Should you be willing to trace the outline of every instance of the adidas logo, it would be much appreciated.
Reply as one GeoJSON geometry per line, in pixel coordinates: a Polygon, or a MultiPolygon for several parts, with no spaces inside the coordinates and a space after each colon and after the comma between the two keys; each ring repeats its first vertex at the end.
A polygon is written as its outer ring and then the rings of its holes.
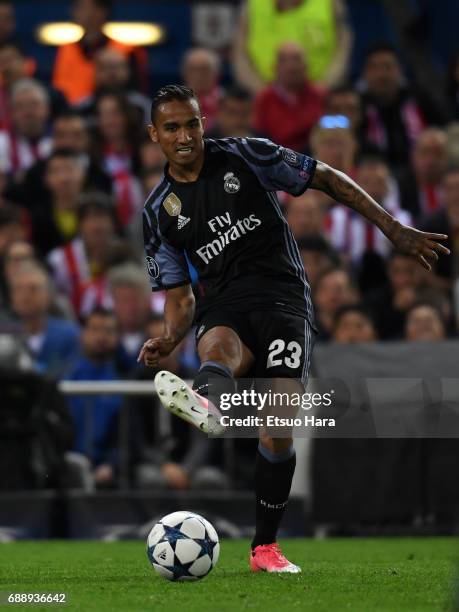
{"type": "Polygon", "coordinates": [[[179,215],[178,218],[178,230],[182,229],[190,220],[190,218],[179,215]]]}
{"type": "Polygon", "coordinates": [[[162,560],[166,560],[167,554],[166,550],[165,549],[157,556],[162,560]]]}

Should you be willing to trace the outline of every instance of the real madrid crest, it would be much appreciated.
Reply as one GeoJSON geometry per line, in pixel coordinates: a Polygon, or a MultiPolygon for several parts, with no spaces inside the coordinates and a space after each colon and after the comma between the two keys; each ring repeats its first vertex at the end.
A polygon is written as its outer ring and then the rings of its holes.
{"type": "Polygon", "coordinates": [[[181,205],[182,207],[181,201],[176,194],[170,193],[166,198],[163,203],[163,205],[167,212],[171,216],[178,216],[181,211],[181,205]]]}
{"type": "Polygon", "coordinates": [[[224,189],[227,193],[232,194],[237,193],[241,187],[240,180],[231,172],[229,172],[224,175],[224,189]]]}

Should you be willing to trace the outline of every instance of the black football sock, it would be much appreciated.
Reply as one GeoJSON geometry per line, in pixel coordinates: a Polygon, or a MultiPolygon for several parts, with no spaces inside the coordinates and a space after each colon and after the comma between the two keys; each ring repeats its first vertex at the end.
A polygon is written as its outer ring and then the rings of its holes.
{"type": "MultiPolygon", "coordinates": [[[[235,381],[231,370],[226,366],[217,362],[209,361],[204,361],[201,365],[198,373],[193,382],[193,390],[205,397],[211,396],[215,397],[223,391],[235,392],[235,381]]],[[[214,401],[215,405],[219,404],[214,401]]]]}
{"type": "Polygon", "coordinates": [[[276,541],[277,532],[287,504],[296,463],[296,456],[293,446],[278,454],[272,453],[259,444],[255,465],[256,522],[256,532],[251,545],[252,550],[258,545],[270,544],[276,541]]]}

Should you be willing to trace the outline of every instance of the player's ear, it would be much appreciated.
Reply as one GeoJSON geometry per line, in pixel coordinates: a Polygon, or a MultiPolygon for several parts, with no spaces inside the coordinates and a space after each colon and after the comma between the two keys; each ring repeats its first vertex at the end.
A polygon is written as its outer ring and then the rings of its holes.
{"type": "Polygon", "coordinates": [[[151,124],[147,126],[148,132],[149,135],[151,140],[156,143],[158,142],[158,139],[156,127],[152,124],[151,124]]]}
{"type": "Polygon", "coordinates": [[[201,125],[204,132],[206,128],[207,118],[205,116],[201,116],[201,125]]]}

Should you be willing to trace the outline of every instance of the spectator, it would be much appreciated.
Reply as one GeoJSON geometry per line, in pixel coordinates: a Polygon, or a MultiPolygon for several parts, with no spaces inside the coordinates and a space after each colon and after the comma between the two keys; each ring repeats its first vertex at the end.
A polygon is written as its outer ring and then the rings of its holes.
{"type": "Polygon", "coordinates": [[[32,262],[36,261],[36,256],[34,248],[32,244],[25,240],[19,239],[9,244],[5,249],[2,264],[2,274],[0,278],[0,282],[1,306],[5,309],[9,308],[9,295],[8,288],[21,265],[25,262],[32,262]]]}
{"type": "MultiPolygon", "coordinates": [[[[52,143],[53,151],[58,151],[62,149],[73,151],[79,155],[83,164],[86,168],[84,189],[89,190],[101,190],[111,194],[112,188],[112,183],[108,174],[104,172],[94,156],[91,136],[85,120],[75,112],[69,111],[55,118],[52,127],[52,143]]],[[[38,201],[46,200],[49,196],[45,183],[45,178],[47,163],[47,158],[37,161],[26,173],[21,183],[9,184],[6,189],[5,196],[8,200],[17,202],[27,207],[38,201]]]]}
{"type": "Polygon", "coordinates": [[[367,311],[364,306],[357,304],[342,307],[335,316],[332,339],[336,342],[349,344],[350,343],[373,342],[377,339],[377,333],[372,319],[370,315],[367,311]]]}
{"type": "MultiPolygon", "coordinates": [[[[390,253],[391,249],[391,243],[381,231],[354,215],[352,223],[352,230],[349,234],[352,245],[351,252],[352,261],[359,266],[359,286],[364,293],[374,289],[387,281],[385,261],[390,253]]],[[[366,156],[359,162],[356,174],[356,181],[364,189],[383,207],[394,216],[397,220],[406,225],[412,225],[413,221],[410,213],[401,208],[399,187],[388,166],[380,157],[366,156]]],[[[334,209],[331,214],[336,213],[334,209]]]]}
{"type": "Polygon", "coordinates": [[[207,136],[213,138],[242,137],[257,136],[253,129],[254,115],[254,103],[252,94],[248,89],[238,86],[234,86],[227,89],[220,100],[215,124],[212,130],[206,130],[207,136]]]}
{"type": "Polygon", "coordinates": [[[97,52],[94,57],[95,67],[95,80],[94,91],[92,95],[82,101],[77,107],[78,112],[84,116],[93,126],[96,118],[96,100],[102,93],[110,90],[115,91],[123,92],[131,104],[138,109],[140,115],[147,125],[150,121],[150,113],[151,103],[148,97],[138,91],[132,89],[132,81],[130,77],[130,68],[129,61],[126,55],[116,49],[108,47],[104,47],[97,52]]]}
{"type": "Polygon", "coordinates": [[[287,203],[286,208],[286,219],[294,236],[297,240],[306,235],[317,234],[322,233],[324,229],[325,211],[318,196],[318,192],[313,190],[308,190],[302,195],[296,198],[290,198],[287,203]]]}
{"type": "Polygon", "coordinates": [[[162,166],[152,166],[146,168],[142,170],[141,178],[143,187],[144,199],[147,200],[149,196],[162,179],[164,171],[162,166]]]}
{"type": "Polygon", "coordinates": [[[12,311],[21,324],[26,343],[33,357],[36,368],[41,372],[56,375],[62,372],[78,351],[79,343],[79,327],[71,322],[49,316],[53,295],[50,277],[46,271],[36,263],[28,261],[22,263],[10,280],[9,289],[12,311]]]}
{"type": "Polygon", "coordinates": [[[80,314],[84,289],[91,281],[100,277],[104,266],[104,258],[107,251],[114,242],[116,235],[116,223],[113,204],[109,196],[103,193],[91,192],[81,197],[78,204],[78,236],[65,246],[58,247],[50,252],[47,259],[52,271],[57,288],[68,297],[73,306],[75,313],[80,314]]]}
{"type": "MultiPolygon", "coordinates": [[[[355,167],[357,150],[358,144],[354,133],[351,129],[348,117],[337,115],[339,116],[323,116],[313,128],[310,137],[310,147],[312,156],[333,167],[338,169],[352,177],[355,175],[355,167]]],[[[336,205],[336,201],[331,198],[322,192],[319,195],[321,203],[325,207],[331,207],[336,205]]]]}
{"type": "Polygon", "coordinates": [[[12,0],[0,0],[0,45],[4,43],[8,42],[14,39],[16,27],[16,19],[14,7],[14,4],[12,0]]]}
{"type": "Polygon", "coordinates": [[[40,200],[35,200],[31,207],[31,213],[33,236],[33,240],[40,254],[45,255],[51,250],[68,242],[74,238],[78,229],[78,208],[80,199],[86,179],[86,173],[83,160],[73,151],[65,149],[54,151],[47,160],[44,180],[48,191],[46,199],[40,200]]]}
{"type": "Polygon", "coordinates": [[[94,154],[94,144],[87,124],[81,116],[74,112],[70,111],[57,117],[54,121],[52,127],[53,150],[68,149],[73,151],[79,154],[86,168],[86,178],[85,189],[94,189],[103,191],[110,195],[112,188],[112,183],[108,174],[104,172],[100,164],[94,154]]]}
{"type": "Polygon", "coordinates": [[[184,84],[192,89],[198,98],[202,114],[206,119],[206,130],[212,130],[216,120],[220,101],[223,95],[223,91],[219,84],[221,76],[221,65],[219,56],[212,50],[201,48],[195,48],[190,50],[185,54],[182,65],[182,73],[184,84]]]}
{"type": "MultiPolygon", "coordinates": [[[[108,284],[108,276],[112,268],[128,263],[132,263],[139,264],[139,255],[125,239],[116,238],[103,250],[102,257],[100,261],[98,275],[84,285],[81,293],[80,306],[80,316],[84,318],[96,308],[100,306],[107,309],[112,310],[113,306],[113,301],[108,284]]],[[[162,305],[164,301],[164,296],[158,296],[162,305]]],[[[156,295],[152,292],[152,296],[156,295]]]]}
{"type": "MultiPolygon", "coordinates": [[[[368,156],[361,159],[356,168],[356,180],[361,187],[365,190],[382,206],[393,216],[403,224],[412,225],[412,218],[410,214],[402,208],[398,185],[387,164],[381,157],[368,156]]],[[[390,243],[380,230],[364,222],[365,241],[362,251],[371,251],[377,253],[382,256],[387,257],[390,252],[390,243]]],[[[357,258],[361,256],[361,252],[357,254],[357,258]]],[[[358,253],[359,248],[355,249],[358,253]]]]}
{"type": "Polygon", "coordinates": [[[417,300],[419,292],[425,284],[425,271],[416,261],[409,256],[395,251],[390,256],[387,269],[388,285],[381,286],[368,296],[367,304],[374,317],[378,332],[381,339],[400,339],[403,335],[406,313],[417,300]]]}
{"type": "Polygon", "coordinates": [[[362,112],[362,103],[360,93],[351,86],[345,85],[341,85],[329,90],[326,95],[325,102],[325,114],[333,116],[346,116],[349,120],[351,128],[356,135],[361,131],[363,117],[362,112]]]}
{"type": "Polygon", "coordinates": [[[436,212],[443,204],[441,189],[441,182],[448,165],[448,137],[446,132],[440,128],[430,127],[423,130],[415,144],[413,149],[411,166],[401,179],[402,194],[404,206],[410,210],[416,219],[436,212]]]}
{"type": "Polygon", "coordinates": [[[247,0],[242,8],[238,30],[235,41],[234,58],[236,79],[255,93],[272,80],[276,54],[283,43],[290,41],[301,45],[308,60],[309,72],[312,81],[328,87],[341,83],[346,75],[352,44],[352,35],[347,23],[344,3],[340,0],[247,0]]]}
{"type": "Polygon", "coordinates": [[[5,254],[10,245],[14,242],[25,239],[27,232],[20,212],[17,208],[9,207],[0,207],[0,261],[2,261],[5,254]]]}
{"type": "Polygon", "coordinates": [[[350,127],[354,134],[357,145],[357,155],[373,153],[377,153],[377,148],[366,140],[364,131],[363,112],[363,108],[361,96],[358,90],[349,85],[342,85],[334,88],[327,92],[325,103],[325,114],[331,116],[344,116],[348,118],[350,123],[350,127]]]}
{"type": "Polygon", "coordinates": [[[165,166],[166,161],[165,157],[158,143],[153,142],[152,140],[148,138],[141,143],[139,150],[140,164],[142,169],[147,169],[160,166],[161,168],[165,166]]]}
{"type": "Polygon", "coordinates": [[[126,371],[132,370],[137,364],[137,357],[145,339],[145,326],[151,311],[150,306],[151,289],[147,277],[143,268],[133,263],[127,263],[112,268],[108,276],[108,284],[113,303],[113,310],[118,323],[120,342],[120,349],[119,354],[126,371]]]}
{"type": "Polygon", "coordinates": [[[409,162],[412,147],[427,124],[441,124],[444,118],[439,115],[426,98],[419,95],[415,96],[408,88],[402,73],[402,69],[395,49],[388,44],[380,44],[373,47],[366,55],[363,72],[363,95],[365,130],[366,139],[380,150],[394,169],[403,169],[409,162]]]}
{"type": "Polygon", "coordinates": [[[139,170],[139,148],[143,131],[141,121],[136,110],[122,93],[105,93],[98,98],[96,107],[98,122],[98,130],[96,136],[96,143],[103,169],[112,178],[118,219],[122,227],[126,227],[135,215],[139,213],[144,203],[142,190],[140,182],[136,175],[139,170]]]}
{"type": "MultiPolygon", "coordinates": [[[[9,97],[14,84],[22,79],[32,77],[35,69],[34,62],[27,58],[21,46],[17,42],[11,41],[0,43],[0,75],[1,79],[0,92],[0,129],[9,129],[11,126],[11,110],[9,97]]],[[[50,102],[50,113],[53,118],[67,109],[67,103],[62,93],[57,90],[42,83],[47,91],[50,102]]]]}
{"type": "Polygon", "coordinates": [[[420,341],[433,342],[442,340],[446,338],[446,326],[441,311],[431,303],[427,302],[417,302],[409,309],[406,316],[405,333],[405,338],[409,341],[420,341]]]}
{"type": "Polygon", "coordinates": [[[277,143],[298,151],[305,151],[308,146],[309,135],[312,128],[322,114],[324,105],[324,94],[316,86],[309,82],[307,74],[307,66],[303,48],[299,43],[285,43],[279,47],[276,57],[275,82],[259,92],[257,96],[255,108],[255,127],[257,131],[266,135],[277,143]]]}
{"type": "Polygon", "coordinates": [[[332,248],[321,234],[313,234],[308,236],[304,236],[297,241],[300,255],[311,287],[315,290],[317,279],[328,269],[337,267],[340,263],[339,256],[332,248]]]}
{"type": "MultiPolygon", "coordinates": [[[[98,395],[91,396],[71,396],[68,401],[71,414],[75,425],[76,435],[74,451],[85,456],[90,460],[92,477],[97,486],[106,487],[115,485],[118,463],[118,420],[123,398],[119,395],[98,395]]],[[[87,318],[84,323],[81,340],[82,344],[82,354],[74,359],[65,376],[66,380],[79,381],[115,381],[120,378],[114,359],[118,338],[116,319],[112,312],[102,309],[96,309],[87,318]]]]}
{"type": "Polygon", "coordinates": [[[347,117],[339,116],[325,116],[320,119],[311,132],[310,143],[311,150],[314,157],[352,176],[354,175],[357,149],[357,142],[347,117]]]}
{"type": "Polygon", "coordinates": [[[84,28],[84,36],[77,42],[64,45],[59,47],[57,52],[53,70],[53,86],[63,92],[70,104],[76,105],[93,94],[95,86],[95,63],[94,59],[96,52],[103,48],[117,49],[128,57],[132,67],[133,81],[139,84],[141,90],[146,90],[146,57],[145,49],[127,46],[107,38],[102,32],[102,28],[108,19],[113,5],[113,0],[73,0],[72,12],[74,21],[84,28]]]}
{"type": "Polygon", "coordinates": [[[358,292],[349,274],[345,268],[339,267],[335,267],[324,271],[316,278],[315,290],[316,323],[319,330],[319,340],[328,340],[331,336],[333,330],[334,320],[337,312],[342,307],[356,302],[358,298],[358,292]]]}
{"type": "Polygon", "coordinates": [[[51,150],[52,142],[48,132],[48,125],[50,114],[50,106],[48,93],[43,85],[35,80],[29,78],[17,81],[13,86],[11,92],[11,129],[0,131],[0,170],[13,176],[17,179],[21,178],[24,172],[38,160],[47,157],[51,150]]]}
{"type": "Polygon", "coordinates": [[[448,235],[448,239],[444,244],[450,249],[451,253],[449,257],[440,257],[434,267],[435,275],[429,277],[429,282],[440,289],[449,290],[453,280],[459,278],[459,167],[453,167],[446,171],[440,186],[444,204],[437,212],[425,218],[420,226],[425,228],[428,227],[430,232],[441,233],[448,235]]]}

